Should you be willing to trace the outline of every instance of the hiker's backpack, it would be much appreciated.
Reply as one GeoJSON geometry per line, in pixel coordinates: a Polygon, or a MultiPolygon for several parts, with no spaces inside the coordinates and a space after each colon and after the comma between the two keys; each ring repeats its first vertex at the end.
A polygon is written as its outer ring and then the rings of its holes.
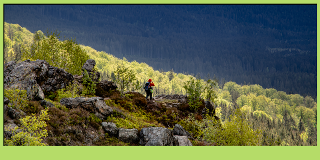
{"type": "Polygon", "coordinates": [[[150,82],[147,82],[145,85],[145,91],[149,90],[149,86],[150,82]]]}

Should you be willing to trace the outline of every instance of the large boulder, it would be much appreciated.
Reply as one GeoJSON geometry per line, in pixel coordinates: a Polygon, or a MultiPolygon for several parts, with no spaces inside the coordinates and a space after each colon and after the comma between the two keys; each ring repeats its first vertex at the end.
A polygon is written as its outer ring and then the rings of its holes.
{"type": "Polygon", "coordinates": [[[87,70],[87,72],[93,72],[94,71],[94,67],[96,64],[95,60],[91,59],[90,59],[88,60],[84,63],[84,64],[82,68],[83,69],[87,70]]]}
{"type": "Polygon", "coordinates": [[[182,136],[174,135],[174,137],[178,142],[178,146],[192,146],[192,143],[190,141],[187,136],[182,136]]]}
{"type": "Polygon", "coordinates": [[[23,110],[17,109],[15,109],[11,107],[8,107],[6,108],[7,114],[11,119],[19,119],[24,116],[27,114],[22,111],[23,110]]]}
{"type": "Polygon", "coordinates": [[[173,133],[172,130],[166,128],[158,127],[150,127],[148,128],[143,128],[140,132],[140,145],[149,146],[174,146],[178,145],[178,141],[173,137],[173,133]]]}
{"type": "MultiPolygon", "coordinates": [[[[87,71],[87,72],[92,79],[93,81],[98,82],[99,82],[100,74],[100,73],[94,70],[94,68],[96,64],[95,60],[91,59],[90,59],[86,61],[83,66],[82,69],[87,71]]],[[[83,75],[84,77],[84,72],[83,75]]]]}
{"type": "Polygon", "coordinates": [[[173,135],[183,136],[187,136],[188,138],[193,139],[193,138],[189,132],[184,129],[181,125],[177,124],[176,123],[173,129],[173,135]]]}
{"type": "Polygon", "coordinates": [[[113,136],[118,137],[119,133],[119,129],[117,128],[115,123],[109,122],[102,122],[102,126],[105,132],[109,134],[111,136],[113,136]]]}
{"type": "Polygon", "coordinates": [[[84,97],[78,97],[74,98],[64,98],[60,100],[60,103],[68,108],[73,108],[80,107],[92,113],[96,113],[94,114],[99,118],[103,120],[107,118],[106,117],[113,113],[113,109],[109,106],[107,106],[102,97],[90,97],[92,98],[84,97]]]}
{"type": "Polygon", "coordinates": [[[44,93],[49,92],[53,92],[59,89],[64,88],[73,80],[73,76],[69,73],[62,69],[55,67],[49,65],[46,61],[42,60],[38,60],[34,61],[27,60],[17,64],[13,61],[5,64],[4,73],[4,89],[18,89],[27,91],[27,95],[29,100],[44,100],[44,93]]]}
{"type": "Polygon", "coordinates": [[[111,95],[111,91],[115,91],[117,89],[117,85],[111,81],[103,80],[104,81],[99,81],[101,82],[97,83],[96,88],[97,86],[96,91],[96,95],[100,97],[109,97],[111,95]]]}
{"type": "Polygon", "coordinates": [[[138,143],[139,141],[138,130],[136,129],[128,129],[120,128],[119,131],[119,137],[118,139],[124,142],[129,143],[138,143]]]}

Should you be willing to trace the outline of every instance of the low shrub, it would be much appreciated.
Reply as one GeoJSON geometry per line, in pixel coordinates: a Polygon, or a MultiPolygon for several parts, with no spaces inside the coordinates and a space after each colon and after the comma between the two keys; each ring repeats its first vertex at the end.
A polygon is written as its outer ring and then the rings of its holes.
{"type": "Polygon", "coordinates": [[[23,111],[27,113],[28,114],[36,114],[40,112],[40,111],[44,109],[40,104],[39,101],[29,101],[28,104],[28,106],[23,108],[23,111]]]}
{"type": "MultiPolygon", "coordinates": [[[[4,145],[7,146],[44,146],[48,144],[42,143],[43,138],[48,136],[48,134],[46,129],[45,129],[47,125],[46,122],[49,118],[47,111],[49,110],[42,110],[39,116],[35,116],[34,114],[31,116],[27,116],[24,118],[20,119],[21,123],[21,127],[16,127],[12,130],[11,131],[14,135],[9,139],[5,139],[4,141],[4,145]]],[[[4,130],[10,131],[8,128],[4,130]]]]}
{"type": "Polygon", "coordinates": [[[26,90],[12,89],[5,89],[4,92],[4,96],[8,98],[10,102],[8,105],[10,107],[18,109],[23,109],[28,106],[27,90],[26,92],[26,90]]]}

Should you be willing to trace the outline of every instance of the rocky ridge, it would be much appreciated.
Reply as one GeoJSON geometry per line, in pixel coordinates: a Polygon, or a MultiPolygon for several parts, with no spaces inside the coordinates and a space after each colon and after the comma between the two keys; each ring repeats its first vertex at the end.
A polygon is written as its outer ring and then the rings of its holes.
{"type": "MultiPolygon", "coordinates": [[[[173,129],[158,127],[152,127],[142,128],[141,130],[135,129],[118,128],[115,123],[105,121],[116,112],[113,111],[121,112],[116,107],[108,106],[105,102],[106,99],[110,99],[110,95],[117,92],[116,90],[117,86],[113,82],[107,81],[99,81],[100,73],[93,70],[95,64],[94,60],[89,60],[84,64],[83,69],[87,71],[91,76],[95,75],[97,84],[97,97],[88,97],[62,98],[59,105],[65,106],[69,110],[69,114],[59,110],[57,105],[45,100],[45,93],[55,92],[59,89],[64,88],[74,80],[81,84],[81,80],[83,76],[72,75],[64,70],[49,65],[46,61],[41,60],[33,61],[27,60],[20,63],[11,62],[5,63],[4,74],[5,79],[4,82],[5,89],[16,89],[27,90],[28,100],[36,107],[41,108],[49,108],[50,120],[47,128],[49,135],[44,141],[51,145],[95,145],[100,141],[107,136],[114,137],[123,142],[136,145],[155,146],[191,146],[192,135],[184,129],[181,125],[167,122],[167,124],[174,126],[173,129]],[[65,123],[64,117],[73,117],[69,125],[65,123]],[[92,115],[98,118],[98,120],[92,120],[92,115]],[[60,140],[65,137],[66,140],[60,140]],[[83,123],[88,125],[83,126],[83,123]],[[83,117],[86,117],[84,121],[83,117]]],[[[186,96],[182,95],[160,95],[155,97],[153,101],[140,100],[136,103],[143,105],[144,109],[149,112],[160,111],[165,110],[182,116],[188,100],[186,96]]],[[[4,126],[11,129],[20,125],[18,119],[26,116],[26,113],[20,109],[13,108],[8,106],[10,102],[8,98],[4,96],[4,113],[5,121],[4,126]]],[[[209,109],[209,114],[214,114],[214,106],[209,102],[203,101],[205,105],[201,108],[203,116],[206,112],[204,108],[209,109]]],[[[6,129],[4,137],[9,138],[14,134],[6,129]]],[[[134,93],[139,96],[145,97],[139,93],[134,93]]]]}

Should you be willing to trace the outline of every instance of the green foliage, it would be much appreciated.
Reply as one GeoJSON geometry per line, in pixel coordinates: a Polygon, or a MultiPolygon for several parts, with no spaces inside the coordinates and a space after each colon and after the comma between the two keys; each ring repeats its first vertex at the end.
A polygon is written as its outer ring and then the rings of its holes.
{"type": "Polygon", "coordinates": [[[292,94],[294,95],[290,95],[290,99],[289,104],[292,106],[298,106],[302,104],[303,104],[304,100],[304,98],[298,94],[292,94]]]}
{"type": "MultiPolygon", "coordinates": [[[[57,94],[55,98],[56,98],[59,103],[61,99],[64,98],[72,98],[79,97],[81,96],[77,94],[78,92],[78,87],[77,83],[73,82],[72,83],[65,88],[64,88],[57,90],[57,94]]],[[[50,100],[50,97],[49,98],[50,100]]]]}
{"type": "Polygon", "coordinates": [[[189,105],[193,111],[197,111],[198,107],[200,107],[201,103],[200,98],[201,98],[201,94],[203,91],[203,86],[200,78],[198,78],[195,80],[194,78],[190,78],[190,80],[185,83],[184,86],[183,86],[186,91],[187,95],[188,95],[189,105]]]}
{"type": "Polygon", "coordinates": [[[134,128],[139,130],[143,128],[150,127],[165,127],[153,120],[152,116],[149,114],[148,114],[142,110],[135,110],[135,112],[130,112],[124,108],[120,107],[124,112],[125,118],[117,117],[113,116],[108,117],[107,121],[109,121],[114,122],[117,126],[119,128],[125,128],[130,129],[134,128]]]}
{"type": "Polygon", "coordinates": [[[102,121],[102,120],[95,115],[96,114],[90,113],[88,120],[90,121],[91,125],[92,125],[97,129],[99,129],[100,125],[102,121]]]}
{"type": "Polygon", "coordinates": [[[203,136],[204,132],[203,131],[204,122],[203,124],[201,121],[196,120],[193,114],[190,114],[187,118],[183,120],[178,123],[179,124],[193,136],[194,138],[199,139],[203,136]]]}
{"type": "Polygon", "coordinates": [[[83,71],[84,75],[82,79],[84,87],[82,91],[82,95],[95,95],[96,84],[89,75],[87,71],[84,69],[83,71]]]}
{"type": "Polygon", "coordinates": [[[203,134],[203,139],[209,142],[216,143],[218,144],[216,145],[231,146],[254,146],[261,145],[261,144],[260,140],[262,135],[260,130],[253,130],[252,127],[245,118],[245,115],[238,109],[237,108],[234,115],[230,115],[230,120],[225,122],[222,126],[222,130],[217,123],[218,123],[214,118],[210,117],[206,119],[204,119],[204,123],[206,123],[208,127],[207,127],[203,130],[204,136],[203,134]]]}
{"type": "Polygon", "coordinates": [[[29,105],[27,105],[28,103],[27,96],[27,92],[26,90],[12,89],[5,89],[4,92],[4,96],[8,98],[10,102],[8,106],[13,108],[22,109],[23,109],[29,105]]]}
{"type": "Polygon", "coordinates": [[[145,97],[140,97],[138,98],[133,96],[133,94],[125,94],[126,99],[116,100],[118,101],[116,104],[114,100],[106,100],[107,105],[115,107],[114,114],[108,117],[107,121],[112,122],[116,124],[118,128],[129,128],[127,129],[135,128],[139,130],[146,127],[164,127],[164,126],[156,121],[157,118],[148,113],[146,113],[142,108],[146,105],[138,106],[141,105],[141,100],[140,98],[145,101],[145,97]]]}
{"type": "Polygon", "coordinates": [[[31,115],[33,116],[27,116],[24,118],[20,119],[21,123],[21,127],[17,127],[10,131],[14,134],[13,135],[11,139],[6,139],[4,143],[5,145],[10,146],[44,146],[47,144],[42,143],[42,138],[47,136],[48,134],[46,129],[47,123],[46,125],[46,120],[50,120],[48,115],[47,110],[42,110],[39,116],[31,115]],[[19,132],[17,131],[20,130],[19,132]]]}
{"type": "MultiPolygon", "coordinates": [[[[233,119],[229,115],[233,115],[234,110],[233,107],[237,106],[247,113],[246,118],[253,124],[254,128],[258,128],[262,126],[268,126],[262,129],[272,132],[265,135],[263,145],[273,144],[277,144],[282,141],[283,144],[296,145],[295,141],[288,138],[289,133],[295,133],[289,129],[284,131],[280,128],[286,128],[282,126],[285,122],[293,130],[297,128],[297,124],[301,122],[305,129],[303,133],[297,133],[298,136],[303,135],[306,144],[316,136],[314,129],[317,125],[317,107],[315,100],[308,96],[304,98],[299,95],[290,95],[282,91],[278,91],[272,88],[264,89],[259,85],[239,85],[234,82],[229,82],[225,83],[223,89],[215,88],[214,83],[206,82],[194,76],[174,73],[173,70],[167,72],[161,71],[156,71],[145,63],[130,62],[125,59],[119,59],[111,55],[104,52],[99,52],[87,46],[80,46],[83,51],[88,53],[89,56],[96,61],[99,72],[103,73],[107,79],[109,78],[116,82],[118,74],[114,74],[118,70],[119,74],[118,64],[122,64],[121,67],[128,68],[133,71],[129,73],[134,74],[135,78],[129,85],[122,85],[122,95],[125,90],[137,90],[141,93],[144,93],[143,87],[145,80],[151,78],[157,85],[154,89],[154,95],[161,94],[188,94],[190,99],[190,91],[195,97],[208,99],[220,106],[216,110],[216,114],[221,116],[221,120],[225,120],[223,128],[233,119]],[[191,89],[184,87],[189,83],[192,85],[191,89]],[[265,143],[270,140],[277,143],[265,143]],[[274,134],[274,138],[270,138],[272,134],[274,134]],[[251,117],[262,117],[257,119],[251,117]],[[282,139],[278,141],[279,136],[282,139]],[[282,137],[277,135],[283,135],[282,137]]],[[[70,53],[75,52],[76,48],[71,41],[59,41],[57,33],[52,33],[46,37],[41,31],[37,31],[34,35],[30,34],[32,37],[25,41],[20,37],[31,37],[25,36],[23,32],[16,34],[12,31],[24,30],[24,28],[14,25],[9,26],[5,22],[4,47],[4,60],[17,60],[20,43],[24,43],[27,51],[34,56],[40,55],[47,59],[54,58],[65,58],[54,64],[58,64],[68,68],[66,61],[72,60],[70,53]],[[55,53],[53,56],[40,54],[40,50],[55,53]],[[33,36],[33,47],[28,46],[32,41],[33,36]],[[49,43],[53,46],[48,45],[49,43]]],[[[128,99],[135,98],[128,94],[124,98],[127,102],[123,101],[113,105],[118,105],[124,110],[126,114],[114,115],[112,120],[117,121],[117,125],[127,127],[142,127],[136,121],[148,121],[147,118],[140,118],[144,116],[131,116],[126,112],[133,111],[137,111],[139,107],[128,99]]],[[[196,125],[195,120],[190,120],[189,126],[184,125],[191,130],[195,130],[192,132],[200,138],[204,133],[200,126],[202,122],[198,121],[196,125]]],[[[61,99],[61,97],[75,97],[71,90],[62,90],[57,94],[53,94],[46,96],[52,99],[61,99]]],[[[86,84],[82,94],[94,94],[92,79],[84,79],[86,84]]],[[[16,106],[20,107],[28,103],[23,102],[17,98],[11,98],[12,107],[16,106]],[[17,103],[13,103],[14,100],[21,101],[21,104],[17,103]]],[[[195,111],[201,102],[192,97],[189,106],[195,111]]],[[[62,110],[68,111],[68,109],[56,102],[52,102],[58,108],[62,110]]],[[[169,114],[165,113],[161,116],[162,120],[171,118],[169,114]]],[[[71,65],[81,67],[84,62],[80,65],[73,65],[77,63],[70,63],[71,65]]],[[[151,119],[152,117],[146,116],[151,119]]]]}
{"type": "Polygon", "coordinates": [[[12,24],[4,22],[4,63],[11,61],[17,61],[21,60],[21,46],[24,45],[29,46],[32,42],[32,33],[25,28],[17,24],[12,24]]]}
{"type": "Polygon", "coordinates": [[[217,81],[209,79],[208,79],[205,86],[204,91],[206,93],[205,97],[208,101],[212,101],[210,102],[216,103],[215,100],[217,97],[215,90],[214,90],[217,86],[217,81]]]}
{"type": "Polygon", "coordinates": [[[171,71],[170,69],[168,76],[170,82],[174,77],[174,73],[173,69],[171,71]]]}
{"type": "Polygon", "coordinates": [[[257,110],[259,111],[254,111],[253,114],[255,117],[260,118],[266,118],[271,121],[273,120],[271,116],[267,114],[263,111],[261,111],[257,110]]]}
{"type": "Polygon", "coordinates": [[[59,41],[59,33],[55,32],[50,32],[52,33],[47,32],[46,38],[41,32],[37,31],[34,36],[34,41],[31,47],[24,46],[22,52],[22,60],[27,60],[25,59],[35,60],[39,59],[47,61],[51,65],[60,68],[64,69],[68,72],[72,74],[76,74],[80,75],[82,66],[89,58],[86,52],[72,39],[65,40],[63,41],[59,41]]]}
{"type": "Polygon", "coordinates": [[[188,103],[192,110],[195,111],[199,108],[202,102],[200,101],[202,97],[204,97],[208,100],[215,103],[215,99],[217,98],[216,92],[215,92],[214,88],[217,87],[217,82],[213,80],[210,79],[205,82],[207,83],[202,82],[203,80],[198,77],[195,79],[192,77],[190,77],[189,81],[185,82],[183,87],[184,87],[188,96],[188,103]]]}
{"type": "MultiPolygon", "coordinates": [[[[130,90],[131,85],[136,86],[138,85],[134,83],[136,79],[136,78],[135,74],[133,70],[129,69],[130,68],[123,65],[125,64],[119,64],[116,69],[114,73],[115,73],[115,77],[116,77],[115,81],[119,86],[119,88],[122,96],[124,93],[124,91],[129,90],[130,90]]],[[[133,90],[136,90],[138,88],[133,88],[133,90]]],[[[138,84],[139,86],[139,83],[138,84]]]]}
{"type": "MultiPolygon", "coordinates": [[[[119,140],[118,138],[109,136],[107,132],[105,135],[105,138],[101,140],[103,141],[100,142],[101,145],[108,146],[129,146],[129,143],[126,143],[119,140]]],[[[98,144],[99,146],[99,143],[98,144]]]]}

